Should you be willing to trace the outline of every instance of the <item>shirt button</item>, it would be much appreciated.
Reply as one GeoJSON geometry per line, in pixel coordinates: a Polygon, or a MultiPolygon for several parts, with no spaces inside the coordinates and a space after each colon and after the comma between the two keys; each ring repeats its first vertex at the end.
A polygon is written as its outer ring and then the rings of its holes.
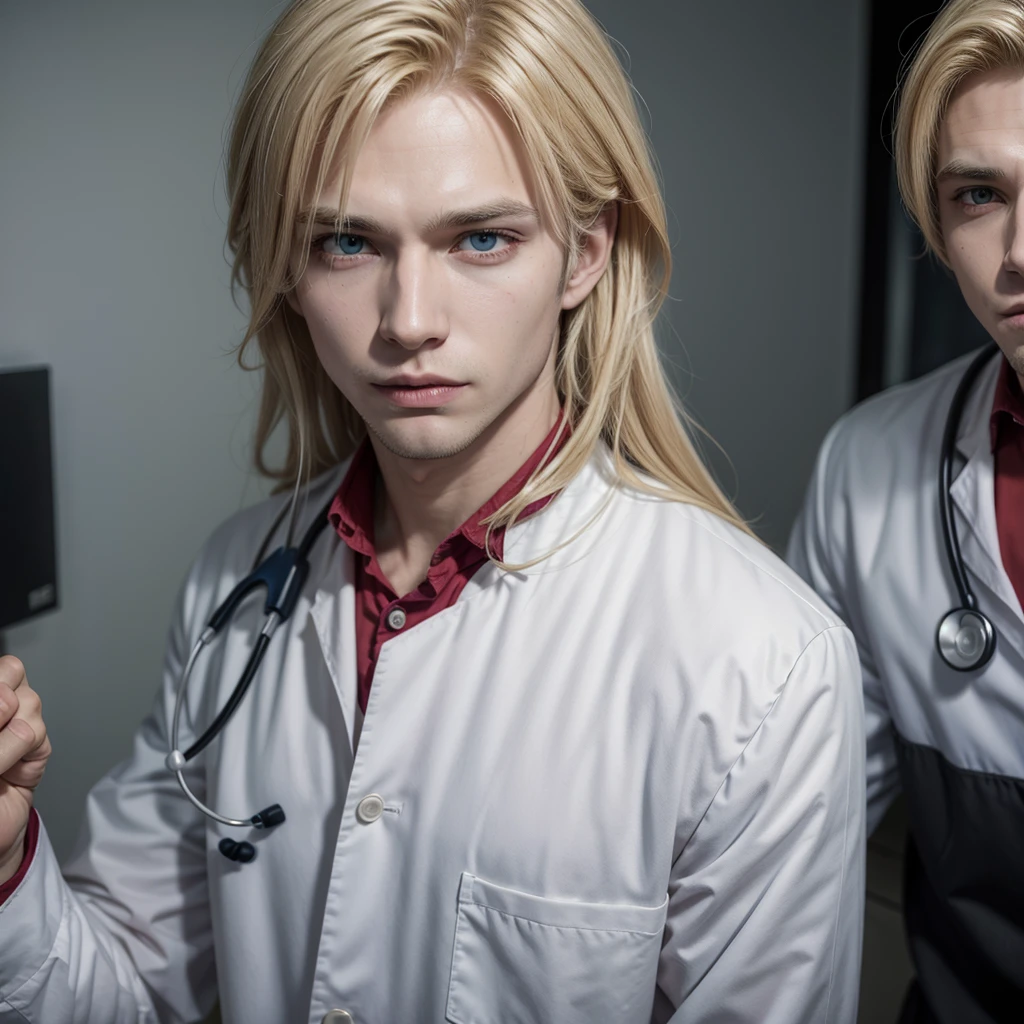
{"type": "Polygon", "coordinates": [[[374,822],[380,818],[384,809],[384,803],[382,798],[376,794],[370,794],[362,799],[356,807],[356,815],[358,820],[366,825],[374,822]]]}
{"type": "Polygon", "coordinates": [[[321,1024],[354,1024],[353,1017],[347,1011],[338,1009],[331,1009],[322,1019],[321,1024]]]}
{"type": "Polygon", "coordinates": [[[394,630],[401,630],[406,623],[407,619],[405,611],[400,607],[395,607],[387,614],[387,623],[390,628],[394,630]]]}

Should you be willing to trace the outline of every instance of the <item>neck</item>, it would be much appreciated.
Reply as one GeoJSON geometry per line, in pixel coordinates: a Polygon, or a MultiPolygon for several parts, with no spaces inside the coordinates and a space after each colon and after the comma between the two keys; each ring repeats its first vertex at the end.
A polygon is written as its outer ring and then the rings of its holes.
{"type": "Polygon", "coordinates": [[[374,515],[375,546],[381,566],[396,585],[400,577],[418,581],[425,575],[431,557],[441,542],[471,516],[523,465],[551,430],[560,411],[557,395],[552,387],[550,393],[506,411],[463,451],[441,459],[409,459],[391,453],[371,434],[383,486],[378,493],[374,515]]]}

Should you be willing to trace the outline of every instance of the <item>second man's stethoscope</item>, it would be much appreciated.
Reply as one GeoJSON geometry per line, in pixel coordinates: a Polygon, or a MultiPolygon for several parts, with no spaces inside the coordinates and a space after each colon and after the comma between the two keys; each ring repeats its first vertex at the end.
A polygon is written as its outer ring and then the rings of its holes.
{"type": "Polygon", "coordinates": [[[960,605],[947,613],[940,621],[936,634],[936,642],[940,656],[947,665],[959,671],[974,671],[982,668],[991,660],[996,648],[996,633],[992,622],[980,609],[970,584],[962,557],[953,512],[951,492],[955,444],[966,401],[976,380],[997,349],[994,344],[985,347],[970,363],[954,395],[948,414],[943,435],[939,476],[940,517],[947,558],[959,595],[960,605]]]}
{"type": "MultiPolygon", "coordinates": [[[[246,818],[235,818],[222,815],[207,806],[191,791],[183,773],[186,764],[204,749],[222,730],[241,702],[254,678],[276,628],[290,616],[309,571],[308,553],[328,522],[328,513],[333,497],[314,519],[297,547],[292,546],[299,488],[297,483],[290,505],[288,527],[284,546],[261,561],[270,538],[279,525],[284,511],[276,518],[256,558],[256,568],[238,583],[214,612],[192,650],[179,683],[171,731],[171,749],[165,761],[167,768],[175,774],[186,796],[201,812],[224,825],[267,829],[285,822],[285,813],[279,804],[273,804],[246,818]],[[239,605],[255,588],[266,587],[265,612],[266,618],[238,682],[226,703],[207,729],[183,753],[179,748],[179,723],[189,680],[198,656],[228,622],[239,605]]],[[[252,860],[257,852],[251,843],[224,838],[219,845],[221,852],[231,860],[246,862],[252,860]]]]}

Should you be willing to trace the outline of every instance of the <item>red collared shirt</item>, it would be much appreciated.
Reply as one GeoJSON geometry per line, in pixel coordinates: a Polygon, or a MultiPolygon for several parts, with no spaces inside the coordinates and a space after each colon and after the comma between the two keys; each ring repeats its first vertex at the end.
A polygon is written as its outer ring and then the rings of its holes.
{"type": "MultiPolygon", "coordinates": [[[[427,577],[416,589],[401,597],[396,593],[380,567],[374,545],[373,511],[376,482],[378,477],[376,459],[371,445],[366,440],[356,453],[329,512],[329,520],[355,556],[356,614],[356,635],[359,708],[365,713],[374,670],[383,643],[455,604],[465,586],[476,571],[487,562],[487,528],[481,522],[516,495],[540,464],[563,423],[561,416],[546,438],[514,475],[483,506],[442,542],[432,557],[427,577]]],[[[490,554],[499,559],[503,558],[504,529],[494,528],[489,536],[490,554]]],[[[519,521],[539,511],[550,501],[550,497],[529,504],[519,521]]],[[[569,432],[563,429],[555,452],[564,444],[569,432]]]]}
{"type": "Polygon", "coordinates": [[[1024,608],[1024,398],[1018,377],[1004,357],[1000,370],[995,392],[990,422],[992,449],[994,456],[994,495],[997,530],[1003,565],[1021,604],[1024,608]]]}

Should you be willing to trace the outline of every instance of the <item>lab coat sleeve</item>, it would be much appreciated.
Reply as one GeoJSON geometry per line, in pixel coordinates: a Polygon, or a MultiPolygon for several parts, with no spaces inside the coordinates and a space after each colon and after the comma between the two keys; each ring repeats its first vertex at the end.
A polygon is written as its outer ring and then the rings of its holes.
{"type": "Polygon", "coordinates": [[[887,809],[899,791],[897,758],[889,708],[862,610],[857,577],[857,555],[855,539],[856,514],[854,489],[849,481],[852,458],[844,418],[833,427],[823,443],[805,501],[792,530],[787,551],[787,562],[854,632],[862,671],[866,742],[866,772],[867,832],[870,836],[884,816],[887,809]]]}
{"type": "Polygon", "coordinates": [[[797,659],[757,729],[731,767],[703,817],[675,860],[669,886],[669,909],[660,964],[654,1021],[686,1024],[854,1024],[857,1006],[864,896],[864,749],[858,666],[853,638],[845,627],[833,626],[816,635],[797,659]]]}
{"type": "MultiPolygon", "coordinates": [[[[98,783],[88,797],[83,826],[75,850],[62,875],[43,826],[34,859],[19,887],[0,909],[0,1024],[178,1024],[203,1018],[212,1006],[216,989],[206,871],[205,829],[201,816],[182,794],[175,777],[165,769],[168,729],[186,642],[184,614],[180,610],[168,644],[163,685],[154,707],[135,735],[132,754],[98,783]]],[[[204,788],[201,772],[190,766],[186,775],[201,800],[204,788]]],[[[188,603],[190,587],[187,583],[181,604],[188,603]]]]}

